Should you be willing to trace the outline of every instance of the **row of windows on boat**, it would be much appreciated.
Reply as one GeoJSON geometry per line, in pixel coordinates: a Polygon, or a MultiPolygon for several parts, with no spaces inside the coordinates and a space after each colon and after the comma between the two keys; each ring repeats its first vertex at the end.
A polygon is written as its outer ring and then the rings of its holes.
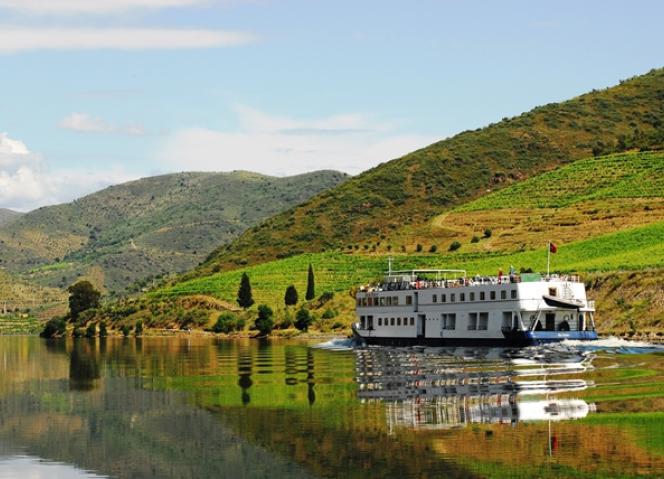
{"type": "MultiPolygon", "coordinates": [[[[467,330],[488,330],[489,312],[469,312],[466,326],[467,330]]],[[[387,318],[377,317],[377,326],[414,326],[415,317],[393,317],[387,318]]],[[[441,314],[441,329],[452,330],[456,330],[457,318],[457,313],[441,314]]],[[[360,325],[361,329],[373,329],[373,316],[360,316],[360,325]]],[[[512,312],[503,312],[503,326],[512,327],[512,312]]],[[[438,318],[427,317],[428,322],[438,318]]],[[[517,319],[515,316],[514,320],[516,323],[517,319]]]]}
{"type": "MultiPolygon", "coordinates": [[[[368,296],[357,299],[357,307],[386,306],[400,306],[399,296],[368,296]]],[[[481,302],[487,300],[487,295],[485,291],[480,291],[476,296],[476,292],[469,292],[467,297],[465,292],[455,293],[445,294],[440,295],[440,303],[453,302],[461,302],[465,302],[468,296],[468,301],[476,301],[477,296],[481,302]]],[[[497,300],[497,291],[488,291],[488,300],[497,300]]],[[[405,297],[405,305],[413,305],[413,297],[409,295],[405,297]]],[[[500,290],[500,300],[507,300],[507,290],[500,290]]],[[[431,297],[431,303],[438,303],[439,296],[434,293],[431,297]]],[[[510,292],[510,299],[517,299],[517,291],[513,289],[510,292]]]]}

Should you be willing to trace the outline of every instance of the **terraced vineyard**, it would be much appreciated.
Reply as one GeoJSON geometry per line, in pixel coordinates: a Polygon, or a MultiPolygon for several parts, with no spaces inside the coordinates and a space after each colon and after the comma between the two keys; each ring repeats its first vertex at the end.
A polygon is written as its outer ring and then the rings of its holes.
{"type": "Polygon", "coordinates": [[[7,315],[7,316],[0,314],[0,335],[31,335],[38,334],[43,328],[43,323],[33,316],[27,315],[7,315]]]}
{"type": "Polygon", "coordinates": [[[631,227],[641,226],[664,220],[664,152],[632,152],[582,160],[518,183],[492,193],[436,217],[426,227],[402,229],[382,243],[396,249],[413,250],[418,243],[427,246],[434,244],[439,248],[447,249],[452,242],[457,241],[462,245],[461,250],[465,252],[498,251],[514,251],[533,248],[550,241],[570,242],[631,227]],[[492,231],[491,237],[484,237],[487,229],[492,231]]]}
{"type": "MultiPolygon", "coordinates": [[[[299,291],[305,291],[308,264],[312,264],[315,270],[317,290],[320,295],[323,291],[346,292],[359,285],[378,279],[387,266],[388,255],[380,254],[368,255],[329,253],[306,254],[191,280],[151,293],[153,297],[205,294],[229,301],[235,301],[241,273],[246,272],[250,277],[256,302],[277,305],[282,304],[284,291],[289,284],[295,284],[299,291]]],[[[593,239],[560,245],[559,251],[553,258],[553,269],[561,272],[590,271],[637,270],[652,267],[664,267],[664,222],[659,222],[651,225],[602,236],[593,239]]],[[[486,253],[437,255],[433,254],[405,255],[394,255],[394,269],[427,268],[439,267],[466,269],[469,274],[494,274],[500,269],[506,272],[510,265],[543,271],[546,266],[546,248],[540,248],[535,250],[508,254],[486,253]]]]}
{"type": "Polygon", "coordinates": [[[454,212],[462,212],[513,208],[515,204],[523,208],[560,208],[583,202],[601,199],[618,198],[622,199],[645,198],[664,199],[664,152],[639,152],[618,154],[580,160],[571,164],[520,182],[456,208],[454,212]]]}

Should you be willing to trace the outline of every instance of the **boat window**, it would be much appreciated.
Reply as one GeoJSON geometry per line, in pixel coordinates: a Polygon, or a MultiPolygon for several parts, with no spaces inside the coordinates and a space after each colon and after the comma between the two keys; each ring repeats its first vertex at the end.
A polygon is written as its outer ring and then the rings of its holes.
{"type": "Polygon", "coordinates": [[[410,326],[414,326],[414,317],[411,317],[410,320],[410,326]]]}
{"type": "Polygon", "coordinates": [[[361,329],[365,329],[366,320],[365,316],[361,316],[360,319],[360,327],[361,329]]]}
{"type": "Polygon", "coordinates": [[[441,302],[444,303],[446,302],[446,294],[442,294],[441,297],[441,302]]]}
{"type": "Polygon", "coordinates": [[[407,297],[406,295],[406,305],[412,305],[412,296],[408,295],[407,297]]]}
{"type": "Polygon", "coordinates": [[[495,300],[496,298],[496,292],[494,291],[490,291],[490,298],[491,300],[495,300]]]}
{"type": "Polygon", "coordinates": [[[501,290],[501,299],[504,300],[507,298],[507,291],[505,290],[501,290]]]}
{"type": "Polygon", "coordinates": [[[386,302],[386,306],[391,306],[391,302],[392,298],[390,297],[386,297],[385,300],[386,302]]]}
{"type": "Polygon", "coordinates": [[[455,293],[451,293],[450,296],[450,300],[451,302],[455,302],[455,293]]]}
{"type": "Polygon", "coordinates": [[[512,328],[512,312],[503,312],[502,315],[502,328],[512,328]]]}
{"type": "Polygon", "coordinates": [[[367,300],[367,304],[369,307],[373,306],[373,299],[372,297],[368,297],[367,300]]]}
{"type": "Polygon", "coordinates": [[[475,294],[474,292],[470,292],[469,295],[469,299],[470,301],[474,301],[475,299],[475,294]]]}
{"type": "Polygon", "coordinates": [[[557,288],[549,288],[549,295],[554,297],[557,296],[557,288]]]}
{"type": "Polygon", "coordinates": [[[380,297],[379,302],[380,302],[380,306],[385,306],[386,304],[386,298],[384,297],[380,297]]]}
{"type": "Polygon", "coordinates": [[[483,312],[479,314],[479,318],[478,329],[481,330],[487,330],[488,328],[488,312],[483,312]]]}
{"type": "Polygon", "coordinates": [[[485,300],[485,292],[481,291],[479,297],[481,301],[485,300]]]}
{"type": "Polygon", "coordinates": [[[517,297],[517,291],[513,289],[512,291],[511,289],[511,299],[516,299],[517,297]]]}
{"type": "Polygon", "coordinates": [[[368,306],[367,305],[367,298],[365,297],[363,298],[361,298],[363,308],[364,307],[368,306]]]}
{"type": "Polygon", "coordinates": [[[476,330],[477,328],[477,313],[470,313],[469,312],[467,329],[470,330],[476,330]]]}
{"type": "Polygon", "coordinates": [[[435,303],[437,302],[437,295],[435,294],[433,295],[432,296],[432,302],[435,303]]]}
{"type": "Polygon", "coordinates": [[[392,305],[394,306],[398,306],[399,302],[399,300],[398,296],[393,296],[392,299],[392,305]]]}
{"type": "Polygon", "coordinates": [[[454,330],[456,325],[456,314],[452,313],[453,314],[442,314],[441,317],[443,328],[443,329],[450,330],[454,330]]]}
{"type": "Polygon", "coordinates": [[[393,326],[395,325],[395,318],[390,318],[390,325],[393,326]]]}
{"type": "Polygon", "coordinates": [[[465,301],[465,293],[460,293],[460,300],[461,302],[465,301]]]}

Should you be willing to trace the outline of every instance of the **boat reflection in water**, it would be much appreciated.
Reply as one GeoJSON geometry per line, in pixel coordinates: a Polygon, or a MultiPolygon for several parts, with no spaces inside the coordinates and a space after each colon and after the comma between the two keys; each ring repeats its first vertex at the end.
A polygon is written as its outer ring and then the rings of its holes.
{"type": "Polygon", "coordinates": [[[582,373],[591,367],[592,356],[579,353],[552,355],[539,355],[536,350],[530,351],[528,357],[524,352],[493,348],[468,349],[464,348],[448,349],[369,348],[356,350],[357,366],[358,397],[364,402],[380,401],[385,404],[389,429],[397,427],[446,429],[463,427],[470,423],[490,423],[513,424],[528,421],[558,421],[584,418],[595,406],[580,399],[557,399],[550,396],[562,393],[581,391],[594,385],[583,379],[571,379],[568,375],[582,373]]]}

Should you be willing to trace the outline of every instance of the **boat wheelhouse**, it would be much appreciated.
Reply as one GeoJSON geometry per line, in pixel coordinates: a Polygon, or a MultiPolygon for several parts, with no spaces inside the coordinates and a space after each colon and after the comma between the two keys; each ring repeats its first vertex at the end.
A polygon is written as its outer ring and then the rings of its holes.
{"type": "Polygon", "coordinates": [[[594,323],[595,304],[587,299],[584,285],[576,275],[511,274],[507,275],[468,277],[465,270],[429,270],[389,271],[381,283],[360,288],[356,296],[356,312],[358,321],[353,325],[354,335],[369,344],[420,344],[433,345],[476,344],[499,345],[525,345],[559,341],[567,339],[588,340],[597,339],[594,323]]]}

